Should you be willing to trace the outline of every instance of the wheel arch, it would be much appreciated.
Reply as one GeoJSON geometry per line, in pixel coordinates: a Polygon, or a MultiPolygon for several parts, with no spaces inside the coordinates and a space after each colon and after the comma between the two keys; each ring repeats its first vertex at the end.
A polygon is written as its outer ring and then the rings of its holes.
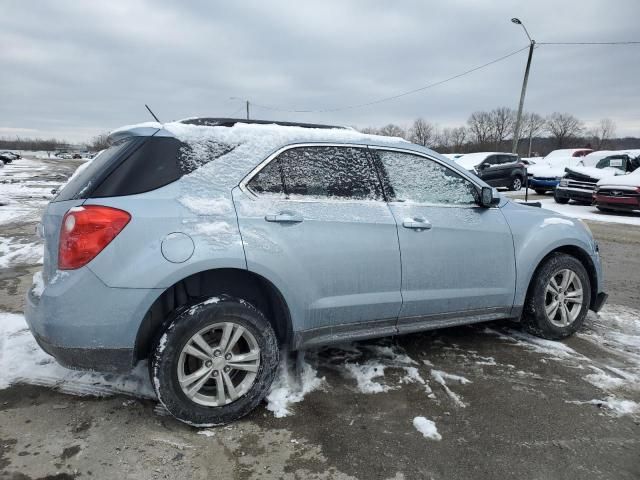
{"type": "Polygon", "coordinates": [[[249,270],[236,268],[217,268],[197,272],[179,280],[162,292],[148,309],[137,331],[134,349],[134,362],[148,358],[152,347],[158,336],[164,329],[172,313],[179,312],[181,308],[193,303],[196,299],[224,294],[243,299],[262,311],[271,324],[281,345],[289,343],[292,336],[292,324],[289,306],[279,289],[270,281],[263,276],[249,270]]]}

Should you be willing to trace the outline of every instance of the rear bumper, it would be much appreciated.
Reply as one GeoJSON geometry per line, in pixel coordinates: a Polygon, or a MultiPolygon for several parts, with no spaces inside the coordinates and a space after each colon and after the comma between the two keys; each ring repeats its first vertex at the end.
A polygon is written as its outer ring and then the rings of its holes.
{"type": "Polygon", "coordinates": [[[41,348],[65,367],[103,371],[128,371],[133,366],[135,342],[139,327],[148,309],[161,291],[154,289],[124,289],[107,287],[87,267],[75,271],[57,272],[39,297],[30,289],[26,297],[25,317],[31,331],[41,348]]]}

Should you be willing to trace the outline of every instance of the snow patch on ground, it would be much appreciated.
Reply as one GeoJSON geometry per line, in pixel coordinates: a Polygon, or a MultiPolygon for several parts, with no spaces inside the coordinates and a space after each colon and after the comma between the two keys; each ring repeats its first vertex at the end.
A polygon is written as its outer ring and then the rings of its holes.
{"type": "Polygon", "coordinates": [[[440,370],[431,370],[431,375],[434,380],[443,388],[445,392],[458,407],[464,408],[468,405],[463,402],[460,396],[451,390],[448,386],[446,380],[450,380],[457,383],[461,384],[465,384],[472,383],[464,377],[452,374],[450,374],[440,370]]]}
{"type": "Polygon", "coordinates": [[[413,419],[413,425],[425,438],[437,441],[440,441],[442,438],[437,429],[436,424],[432,421],[422,416],[418,416],[413,419]]]}
{"type": "Polygon", "coordinates": [[[394,388],[376,381],[374,381],[375,378],[384,377],[385,366],[377,361],[373,360],[361,365],[357,363],[346,364],[345,367],[350,376],[356,380],[359,391],[366,394],[386,392],[394,388]]]}
{"type": "Polygon", "coordinates": [[[298,354],[297,361],[293,365],[289,358],[288,352],[284,351],[282,354],[277,376],[272,385],[269,393],[266,398],[267,404],[266,408],[273,413],[276,418],[286,417],[292,413],[290,409],[291,405],[302,401],[307,394],[320,388],[325,380],[318,377],[316,369],[304,360],[304,354],[298,354]]]}
{"type": "Polygon", "coordinates": [[[4,389],[14,384],[28,384],[55,388],[65,393],[84,396],[106,396],[116,394],[123,394],[146,398],[156,398],[148,378],[146,362],[141,362],[131,373],[124,375],[70,370],[61,366],[50,356],[40,349],[28,328],[23,314],[0,313],[0,384],[0,389],[4,389]]]}
{"type": "Polygon", "coordinates": [[[637,402],[624,398],[629,395],[636,395],[640,388],[640,311],[627,307],[608,304],[598,315],[590,313],[582,330],[576,334],[578,339],[590,342],[608,354],[597,358],[589,358],[561,342],[541,339],[521,331],[508,328],[494,329],[486,327],[482,330],[486,333],[496,335],[501,339],[544,355],[543,362],[547,359],[559,361],[570,367],[585,370],[584,380],[602,391],[607,395],[605,400],[576,400],[571,403],[599,405],[616,415],[638,414],[637,402]]]}
{"type": "Polygon", "coordinates": [[[42,264],[43,259],[44,248],[42,244],[26,243],[19,242],[16,238],[10,237],[0,237],[0,268],[7,268],[19,265],[35,265],[42,264]]]}

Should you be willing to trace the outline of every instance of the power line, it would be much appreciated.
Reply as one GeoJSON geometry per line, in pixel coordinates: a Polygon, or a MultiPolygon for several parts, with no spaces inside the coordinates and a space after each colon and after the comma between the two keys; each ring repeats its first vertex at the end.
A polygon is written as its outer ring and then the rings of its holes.
{"type": "Polygon", "coordinates": [[[251,102],[253,106],[269,110],[292,113],[322,113],[333,112],[364,107],[396,99],[435,87],[477,71],[504,60],[521,52],[529,48],[529,45],[476,67],[450,77],[415,89],[391,96],[381,98],[371,101],[363,103],[328,109],[313,110],[311,109],[287,109],[266,105],[259,104],[251,102]]]}
{"type": "Polygon", "coordinates": [[[537,45],[640,45],[640,41],[616,41],[614,42],[538,42],[537,45]]]}

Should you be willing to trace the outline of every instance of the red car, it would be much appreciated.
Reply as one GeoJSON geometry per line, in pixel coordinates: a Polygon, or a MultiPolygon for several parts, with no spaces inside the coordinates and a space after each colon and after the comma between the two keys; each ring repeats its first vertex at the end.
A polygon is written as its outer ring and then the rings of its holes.
{"type": "Polygon", "coordinates": [[[593,196],[594,203],[599,210],[604,211],[640,211],[640,169],[638,169],[628,175],[604,178],[598,182],[595,190],[593,196]]]}

